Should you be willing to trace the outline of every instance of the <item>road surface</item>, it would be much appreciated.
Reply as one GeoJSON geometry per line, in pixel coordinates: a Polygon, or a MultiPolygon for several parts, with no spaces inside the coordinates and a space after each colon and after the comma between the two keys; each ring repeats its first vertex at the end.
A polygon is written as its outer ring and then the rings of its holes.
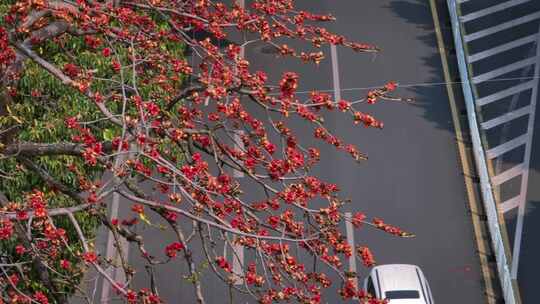
{"type": "MultiPolygon", "coordinates": [[[[435,301],[439,304],[451,303],[476,304],[484,302],[483,285],[470,216],[468,212],[463,176],[460,169],[449,104],[442,71],[430,8],[426,1],[400,1],[378,0],[363,1],[303,0],[298,2],[299,7],[312,11],[330,12],[337,17],[337,22],[328,24],[329,29],[357,41],[374,44],[383,49],[378,55],[358,54],[346,49],[337,48],[337,65],[331,63],[330,48],[325,49],[328,58],[318,66],[305,65],[293,60],[276,59],[260,45],[254,45],[246,49],[246,56],[252,63],[253,68],[266,70],[271,79],[277,79],[286,70],[298,71],[301,76],[300,91],[325,90],[334,95],[334,73],[339,76],[341,98],[352,100],[363,97],[367,91],[363,88],[382,85],[392,79],[403,85],[397,93],[402,96],[414,98],[415,103],[382,102],[369,106],[362,106],[361,110],[371,113],[385,123],[384,130],[366,129],[356,126],[342,115],[326,117],[327,125],[348,142],[356,144],[369,155],[369,161],[356,165],[348,156],[327,148],[322,149],[323,161],[315,172],[327,180],[332,180],[339,184],[345,196],[354,199],[349,211],[360,210],[371,216],[381,217],[386,221],[416,234],[414,239],[401,239],[365,228],[354,233],[355,243],[370,246],[379,264],[406,263],[420,265],[429,280],[435,301]]],[[[161,296],[169,303],[187,303],[193,300],[193,289],[174,267],[186,270],[180,260],[177,264],[159,267],[157,283],[161,288],[161,296]]],[[[203,288],[208,303],[223,303],[229,301],[226,291],[214,277],[203,275],[203,288]]],[[[149,227],[144,233],[149,250],[161,253],[165,244],[174,239],[163,240],[163,233],[149,227]]],[[[330,292],[324,299],[325,303],[340,303],[338,295],[330,292]]],[[[253,303],[252,299],[235,296],[234,303],[253,303]]],[[[359,265],[357,271],[362,280],[368,270],[359,265]]],[[[311,131],[299,123],[298,128],[310,133],[299,138],[311,138],[311,131]]],[[[140,258],[134,255],[129,258],[140,267],[140,258]]],[[[256,193],[247,193],[252,197],[257,197],[256,193]]]]}

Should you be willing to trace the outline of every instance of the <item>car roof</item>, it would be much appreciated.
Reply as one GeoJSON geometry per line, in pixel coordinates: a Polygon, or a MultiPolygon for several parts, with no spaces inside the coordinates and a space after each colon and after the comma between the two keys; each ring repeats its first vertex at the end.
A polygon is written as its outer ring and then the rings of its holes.
{"type": "Polygon", "coordinates": [[[425,300],[422,287],[424,283],[420,281],[423,276],[423,274],[419,267],[414,265],[402,264],[390,264],[388,265],[382,265],[374,267],[371,271],[376,274],[380,290],[384,296],[384,292],[396,290],[418,290],[421,299],[425,300]]]}

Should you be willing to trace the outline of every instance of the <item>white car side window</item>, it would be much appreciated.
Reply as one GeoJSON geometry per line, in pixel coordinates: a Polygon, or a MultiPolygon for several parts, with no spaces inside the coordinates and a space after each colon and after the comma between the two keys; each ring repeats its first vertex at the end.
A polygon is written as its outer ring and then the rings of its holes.
{"type": "Polygon", "coordinates": [[[376,292],[371,275],[368,279],[367,288],[367,292],[373,296],[377,297],[380,296],[376,294],[376,292]]]}

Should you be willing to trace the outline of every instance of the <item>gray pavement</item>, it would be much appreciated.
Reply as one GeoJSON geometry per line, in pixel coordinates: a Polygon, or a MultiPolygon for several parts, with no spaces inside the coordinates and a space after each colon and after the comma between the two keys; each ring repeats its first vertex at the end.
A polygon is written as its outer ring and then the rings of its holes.
{"type": "MultiPolygon", "coordinates": [[[[328,125],[347,141],[356,144],[370,156],[369,161],[357,165],[347,156],[322,145],[322,162],[315,173],[340,185],[344,195],[354,200],[349,211],[359,210],[385,220],[417,235],[412,239],[401,239],[365,228],[355,232],[355,244],[368,245],[372,249],[379,264],[396,263],[408,263],[420,265],[429,280],[435,301],[440,304],[449,303],[477,304],[485,302],[482,278],[474,238],[454,136],[449,104],[442,71],[430,9],[426,1],[400,1],[386,0],[356,1],[338,1],[326,0],[317,2],[301,0],[299,6],[311,11],[330,12],[337,17],[337,22],[328,24],[329,29],[361,42],[372,43],[382,48],[383,52],[376,55],[356,54],[349,50],[338,48],[337,55],[342,98],[352,100],[363,96],[368,91],[358,88],[380,85],[394,79],[405,86],[397,91],[400,96],[412,97],[417,101],[413,104],[386,102],[361,107],[362,111],[371,113],[386,123],[384,130],[366,129],[356,126],[342,115],[329,115],[325,118],[328,125]]],[[[327,90],[333,95],[332,67],[329,48],[325,50],[328,58],[319,66],[305,65],[293,60],[276,59],[260,45],[254,45],[246,50],[246,56],[252,63],[253,68],[267,71],[271,79],[276,79],[286,70],[298,71],[302,77],[300,91],[327,90]]],[[[179,273],[185,273],[185,265],[179,261],[159,268],[156,279],[166,303],[192,303],[194,290],[179,273]]],[[[227,289],[206,269],[202,276],[204,293],[208,303],[228,303],[227,289]]],[[[163,232],[148,227],[144,232],[148,250],[162,255],[164,244],[174,239],[163,240],[163,232]]],[[[324,299],[324,303],[339,303],[339,297],[330,291],[324,299]]],[[[253,303],[252,299],[236,295],[232,303],[253,303]]],[[[308,135],[312,132],[305,124],[299,123],[294,126],[308,135]]],[[[138,256],[134,254],[129,258],[139,269],[142,264],[138,256]]],[[[369,270],[359,266],[358,273],[361,281],[369,270]]],[[[250,199],[259,197],[259,193],[245,193],[250,199]]],[[[309,139],[312,135],[303,137],[301,132],[299,138],[309,139]]]]}
{"type": "MultiPolygon", "coordinates": [[[[375,57],[356,55],[346,50],[339,50],[339,57],[342,89],[381,84],[387,80],[396,80],[403,84],[420,84],[398,91],[401,95],[413,97],[417,102],[413,105],[384,103],[364,108],[385,122],[385,128],[381,132],[370,130],[354,130],[349,123],[342,120],[335,121],[337,130],[368,152],[370,159],[365,165],[355,169],[342,158],[327,166],[328,170],[334,167],[333,175],[354,200],[358,207],[373,215],[380,216],[417,234],[414,240],[395,239],[375,232],[357,233],[356,239],[371,245],[379,263],[414,263],[423,268],[430,282],[437,303],[484,303],[482,284],[465,195],[463,179],[458,161],[447,94],[444,86],[421,84],[444,82],[430,10],[426,1],[364,1],[360,3],[345,2],[331,9],[339,21],[334,29],[352,38],[376,44],[384,51],[375,57]]],[[[352,99],[356,92],[344,92],[343,97],[352,99]]]]}
{"type": "MultiPolygon", "coordinates": [[[[346,155],[337,154],[322,164],[320,174],[338,183],[346,194],[354,200],[353,206],[371,215],[380,217],[417,234],[415,239],[398,239],[375,231],[365,230],[355,233],[355,242],[371,246],[379,264],[394,263],[413,263],[424,269],[437,303],[483,303],[483,288],[467,205],[463,179],[458,161],[447,94],[444,85],[422,85],[444,82],[430,9],[425,1],[377,1],[347,2],[321,1],[320,11],[329,10],[339,20],[329,28],[358,41],[376,44],[384,51],[377,55],[360,55],[348,50],[338,49],[338,57],[342,97],[351,100],[366,93],[366,90],[347,90],[353,88],[380,85],[391,79],[404,84],[419,84],[399,90],[400,95],[414,98],[416,102],[412,105],[388,102],[361,108],[386,122],[383,131],[354,127],[345,118],[329,116],[327,120],[345,140],[356,144],[370,155],[369,162],[355,166],[346,155]]],[[[262,60],[255,60],[256,68],[271,68],[273,76],[288,68],[296,68],[302,72],[301,90],[333,88],[330,61],[317,68],[302,67],[291,62],[283,66],[264,64],[272,57],[262,60]]],[[[261,58],[261,53],[247,52],[249,58],[261,58]]],[[[364,276],[368,270],[359,270],[360,275],[364,276]]]]}

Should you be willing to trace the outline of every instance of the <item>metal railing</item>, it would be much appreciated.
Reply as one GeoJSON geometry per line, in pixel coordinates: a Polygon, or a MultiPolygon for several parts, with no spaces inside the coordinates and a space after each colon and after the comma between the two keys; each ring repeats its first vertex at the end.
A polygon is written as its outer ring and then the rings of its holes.
{"type": "Polygon", "coordinates": [[[475,162],[480,181],[481,191],[484,207],[487,217],[488,227],[496,260],[498,273],[505,303],[510,304],[519,304],[519,297],[515,286],[511,276],[509,265],[509,257],[507,257],[500,225],[499,226],[498,211],[489,177],[485,153],[482,143],[475,108],[475,99],[473,94],[472,81],[471,76],[469,72],[463,40],[462,30],[456,0],[447,0],[448,9],[449,9],[456,52],[459,70],[466,107],[475,162]]]}

